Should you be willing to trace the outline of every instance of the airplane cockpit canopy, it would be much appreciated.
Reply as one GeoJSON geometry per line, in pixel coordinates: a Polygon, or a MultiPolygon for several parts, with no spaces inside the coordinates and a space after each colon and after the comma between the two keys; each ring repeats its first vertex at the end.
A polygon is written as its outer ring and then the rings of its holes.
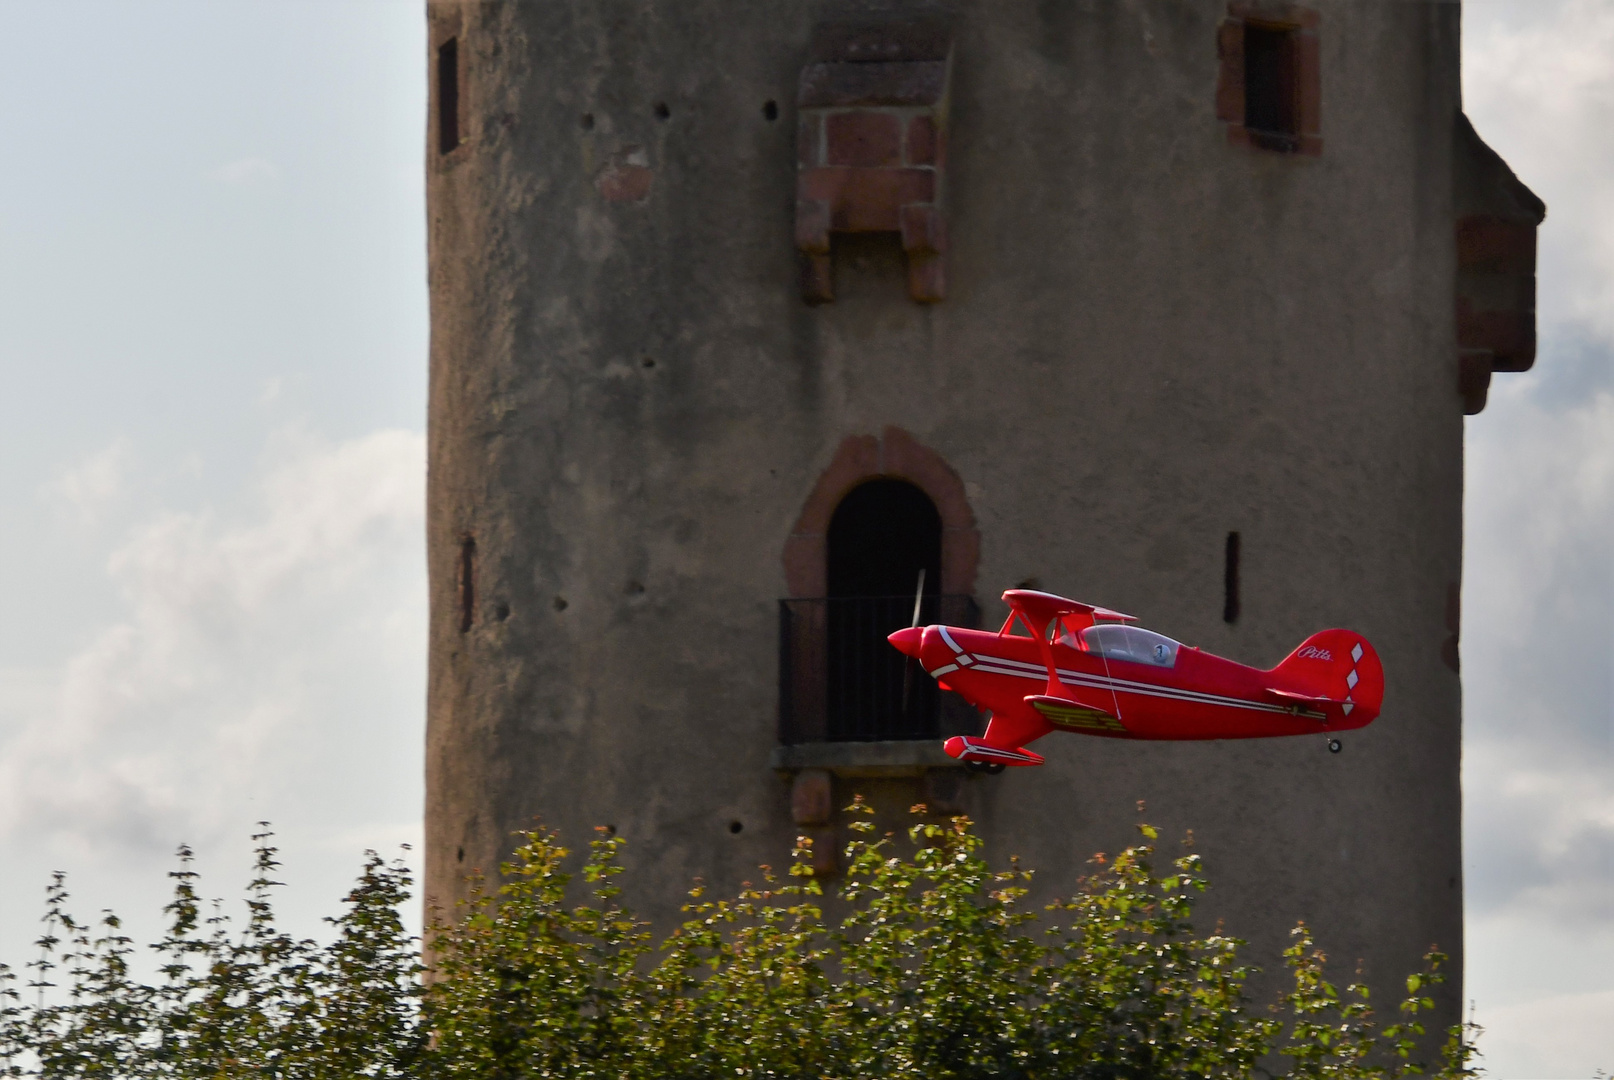
{"type": "Polygon", "coordinates": [[[1165,668],[1174,668],[1180,646],[1178,642],[1158,633],[1138,627],[1117,623],[1100,623],[1084,628],[1077,636],[1076,648],[1108,659],[1125,661],[1165,668]]]}

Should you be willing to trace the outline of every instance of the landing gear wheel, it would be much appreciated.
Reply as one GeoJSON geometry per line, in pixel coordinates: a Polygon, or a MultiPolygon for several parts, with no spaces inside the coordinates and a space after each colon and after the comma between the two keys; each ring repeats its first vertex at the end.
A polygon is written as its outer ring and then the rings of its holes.
{"type": "Polygon", "coordinates": [[[1002,763],[996,763],[969,761],[965,763],[966,769],[972,773],[988,775],[996,775],[1003,772],[1007,766],[1002,763]]]}
{"type": "Polygon", "coordinates": [[[1340,753],[1342,749],[1342,742],[1337,739],[1330,739],[1327,744],[1329,752],[1336,754],[1340,753]]]}

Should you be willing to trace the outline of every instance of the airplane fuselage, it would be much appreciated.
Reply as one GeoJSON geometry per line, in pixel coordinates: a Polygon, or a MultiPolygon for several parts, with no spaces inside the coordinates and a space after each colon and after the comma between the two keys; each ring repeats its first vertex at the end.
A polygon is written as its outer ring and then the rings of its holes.
{"type": "MultiPolygon", "coordinates": [[[[1061,693],[1076,706],[1064,713],[1053,707],[1036,714],[1026,700],[1048,688],[1048,671],[1041,643],[1028,637],[950,627],[925,627],[918,660],[943,686],[996,716],[1046,720],[1050,728],[1121,739],[1184,740],[1255,738],[1343,731],[1370,724],[1377,711],[1342,702],[1318,702],[1315,688],[1283,677],[1283,673],[1252,668],[1184,645],[1176,649],[1170,666],[1094,654],[1057,642],[1050,645],[1061,693]],[[1294,700],[1281,699],[1274,691],[1292,691],[1294,700]]],[[[1342,682],[1331,696],[1348,699],[1351,687],[1342,682]]],[[[1319,657],[1319,667],[1332,666],[1319,657]]]]}

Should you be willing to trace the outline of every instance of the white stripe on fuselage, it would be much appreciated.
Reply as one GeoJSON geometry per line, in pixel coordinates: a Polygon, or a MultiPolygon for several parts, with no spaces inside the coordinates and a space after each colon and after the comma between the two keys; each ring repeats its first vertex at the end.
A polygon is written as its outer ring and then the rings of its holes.
{"type": "MultiPolygon", "coordinates": [[[[1217,695],[1112,677],[1091,675],[1066,669],[1055,669],[1063,684],[1104,690],[1266,712],[1305,716],[1316,719],[1326,719],[1326,714],[1311,710],[1294,711],[1291,707],[1217,695]]],[[[971,671],[1014,676],[1041,682],[1046,680],[1047,668],[1041,665],[983,654],[973,654],[976,662],[971,671]]]]}

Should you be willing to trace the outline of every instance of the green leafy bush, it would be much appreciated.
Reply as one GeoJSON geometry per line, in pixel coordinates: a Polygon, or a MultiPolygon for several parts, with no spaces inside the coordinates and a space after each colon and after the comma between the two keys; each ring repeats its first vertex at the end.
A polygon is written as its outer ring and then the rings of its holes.
{"type": "MultiPolygon", "coordinates": [[[[586,1078],[645,1080],[760,1078],[1199,1078],[1263,1076],[1387,1080],[1423,1071],[1425,986],[1440,980],[1438,953],[1412,978],[1393,1024],[1376,1027],[1364,987],[1330,985],[1308,928],[1299,927],[1286,955],[1294,989],[1273,1009],[1251,1009],[1238,939],[1194,934],[1190,914],[1207,881],[1191,851],[1157,873],[1154,833],[1097,868],[1078,895],[1048,907],[1045,920],[1023,906],[1029,870],[990,870],[967,818],[914,825],[911,850],[874,835],[868,810],[857,804],[843,890],[845,917],[828,921],[805,839],[782,879],[769,870],[730,900],[692,892],[688,921],[660,944],[620,902],[621,839],[601,834],[581,869],[589,900],[572,903],[566,850],[551,832],[528,832],[497,886],[480,885],[456,921],[432,928],[434,967],[428,982],[397,911],[408,897],[409,872],[371,854],[328,946],[292,939],[275,929],[268,897],[276,854],[261,834],[245,922],[237,932],[217,909],[205,917],[184,851],[155,984],[130,976],[132,945],[110,913],[92,928],[69,915],[60,879],[51,888],[40,959],[29,966],[35,1002],[25,1005],[10,971],[0,971],[0,1059],[8,1076],[586,1078]]],[[[1471,1076],[1470,1049],[1460,1028],[1449,1031],[1434,1073],[1444,1079],[1471,1076]]]]}
{"type": "Polygon", "coordinates": [[[59,873],[47,889],[46,931],[39,940],[40,957],[28,966],[31,1004],[24,1004],[12,970],[0,964],[0,1076],[169,1078],[261,1076],[310,1078],[405,1077],[420,1075],[427,1036],[421,1022],[418,948],[399,915],[412,883],[407,869],[370,853],[341,915],[331,919],[335,939],[325,947],[276,930],[270,898],[277,862],[267,832],[255,836],[255,874],[247,889],[245,921],[237,934],[218,905],[202,903],[189,849],[181,847],[166,935],[148,947],[157,957],[159,980],[145,984],[130,974],[135,947],[110,911],[94,924],[78,921],[65,907],[68,897],[59,873]]]}

